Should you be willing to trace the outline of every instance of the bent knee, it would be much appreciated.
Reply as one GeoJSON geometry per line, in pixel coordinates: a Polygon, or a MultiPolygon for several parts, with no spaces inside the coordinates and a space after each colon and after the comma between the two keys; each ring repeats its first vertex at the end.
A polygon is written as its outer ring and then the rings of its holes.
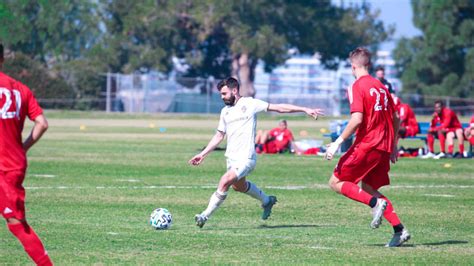
{"type": "Polygon", "coordinates": [[[238,192],[245,193],[247,188],[243,186],[233,185],[232,186],[233,190],[238,192]]]}

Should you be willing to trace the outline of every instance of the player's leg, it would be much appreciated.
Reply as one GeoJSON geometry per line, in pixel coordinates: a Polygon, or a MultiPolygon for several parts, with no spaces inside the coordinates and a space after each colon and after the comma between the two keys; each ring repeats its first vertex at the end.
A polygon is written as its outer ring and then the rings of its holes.
{"type": "Polygon", "coordinates": [[[430,158],[434,158],[435,156],[434,151],[434,147],[435,135],[431,132],[430,131],[427,135],[427,139],[428,153],[421,157],[424,159],[430,158]]]}
{"type": "Polygon", "coordinates": [[[443,130],[439,130],[437,135],[440,143],[440,153],[434,158],[437,159],[444,158],[446,153],[445,147],[446,137],[446,132],[443,130]]]}
{"type": "Polygon", "coordinates": [[[355,201],[357,201],[369,206],[372,208],[376,206],[377,202],[377,198],[369,194],[361,189],[358,185],[348,181],[341,181],[333,174],[330,178],[329,182],[329,186],[330,186],[332,190],[349,198],[355,201]]]}
{"type": "Polygon", "coordinates": [[[461,156],[464,156],[464,138],[463,129],[461,128],[457,128],[459,129],[456,129],[455,133],[458,140],[459,152],[461,156]]]}
{"type": "MultiPolygon", "coordinates": [[[[381,153],[380,156],[379,162],[367,175],[361,183],[361,187],[363,190],[377,198],[385,200],[387,204],[387,206],[383,213],[383,215],[387,221],[391,224],[394,230],[394,234],[391,240],[387,245],[389,247],[393,247],[402,245],[405,242],[410,239],[410,235],[406,229],[401,222],[393,207],[393,205],[390,200],[378,191],[381,186],[388,185],[390,182],[388,174],[390,169],[390,155],[387,153],[381,153]]],[[[377,228],[380,224],[371,227],[377,228]]]]}
{"type": "MultiPolygon", "coordinates": [[[[342,156],[329,181],[330,187],[335,191],[351,199],[367,205],[373,209],[373,219],[371,223],[371,227],[378,226],[380,223],[387,203],[382,199],[378,199],[365,191],[356,184],[361,181],[377,166],[382,158],[381,152],[375,150],[363,151],[354,148],[353,146],[342,156]]],[[[389,154],[384,158],[389,164],[389,154]]]]}
{"type": "Polygon", "coordinates": [[[0,172],[0,206],[3,216],[6,220],[8,229],[20,242],[26,252],[37,265],[53,265],[40,239],[32,228],[28,224],[25,218],[25,209],[24,207],[25,191],[22,184],[24,177],[24,171],[13,171],[11,172],[0,172]]]}
{"type": "Polygon", "coordinates": [[[207,207],[201,214],[197,214],[195,217],[196,224],[200,227],[203,227],[205,223],[209,218],[219,207],[226,199],[229,187],[237,180],[237,175],[234,169],[229,169],[221,178],[217,189],[211,196],[207,207]]]}
{"type": "Polygon", "coordinates": [[[258,186],[251,182],[246,180],[246,176],[254,169],[255,165],[255,161],[250,160],[245,163],[239,166],[237,173],[237,181],[232,184],[233,189],[239,192],[244,193],[260,201],[263,209],[262,218],[264,220],[268,219],[271,214],[272,208],[276,203],[278,199],[274,196],[267,196],[265,192],[258,187],[258,186]]]}
{"type": "Polygon", "coordinates": [[[452,131],[446,133],[446,142],[448,146],[448,156],[452,157],[454,150],[454,143],[455,133],[452,131]]]}

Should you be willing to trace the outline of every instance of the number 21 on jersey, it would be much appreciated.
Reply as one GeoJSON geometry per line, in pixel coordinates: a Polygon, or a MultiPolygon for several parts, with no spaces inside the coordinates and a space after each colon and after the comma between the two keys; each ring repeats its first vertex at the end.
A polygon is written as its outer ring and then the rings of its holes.
{"type": "Polygon", "coordinates": [[[388,106],[388,99],[387,94],[385,90],[381,88],[380,89],[372,88],[370,90],[370,95],[376,97],[376,102],[374,106],[374,111],[381,111],[382,109],[386,111],[388,106]],[[380,103],[381,94],[383,94],[384,100],[383,104],[384,106],[380,103]]]}
{"type": "Polygon", "coordinates": [[[20,117],[21,99],[21,95],[19,91],[17,90],[12,90],[14,98],[12,101],[12,96],[11,91],[5,88],[0,88],[0,100],[4,97],[6,98],[5,99],[3,107],[1,107],[0,112],[0,119],[11,119],[16,117],[18,120],[20,117]],[[13,100],[15,101],[16,109],[13,111],[9,111],[10,108],[13,102],[13,100]]]}

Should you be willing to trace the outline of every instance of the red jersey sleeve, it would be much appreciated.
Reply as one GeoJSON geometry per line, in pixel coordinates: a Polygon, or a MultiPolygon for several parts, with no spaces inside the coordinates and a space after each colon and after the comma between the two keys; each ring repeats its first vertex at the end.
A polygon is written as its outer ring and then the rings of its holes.
{"type": "Polygon", "coordinates": [[[364,113],[363,112],[364,108],[362,91],[358,85],[357,81],[353,86],[352,86],[348,88],[348,93],[350,104],[350,109],[351,113],[358,112],[364,113]]]}
{"type": "Polygon", "coordinates": [[[18,82],[17,86],[18,85],[24,93],[25,97],[25,102],[27,109],[27,115],[30,120],[34,121],[39,115],[43,114],[43,110],[42,109],[39,105],[36,99],[30,89],[25,85],[19,82],[18,82]]]}

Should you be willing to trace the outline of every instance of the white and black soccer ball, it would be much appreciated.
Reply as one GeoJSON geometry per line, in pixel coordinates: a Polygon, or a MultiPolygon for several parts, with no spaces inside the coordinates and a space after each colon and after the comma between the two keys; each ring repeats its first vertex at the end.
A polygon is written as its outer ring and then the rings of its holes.
{"type": "Polygon", "coordinates": [[[150,219],[150,223],[153,228],[159,230],[165,230],[170,228],[172,224],[172,216],[170,212],[167,209],[163,208],[159,208],[154,210],[151,214],[150,219]]]}

